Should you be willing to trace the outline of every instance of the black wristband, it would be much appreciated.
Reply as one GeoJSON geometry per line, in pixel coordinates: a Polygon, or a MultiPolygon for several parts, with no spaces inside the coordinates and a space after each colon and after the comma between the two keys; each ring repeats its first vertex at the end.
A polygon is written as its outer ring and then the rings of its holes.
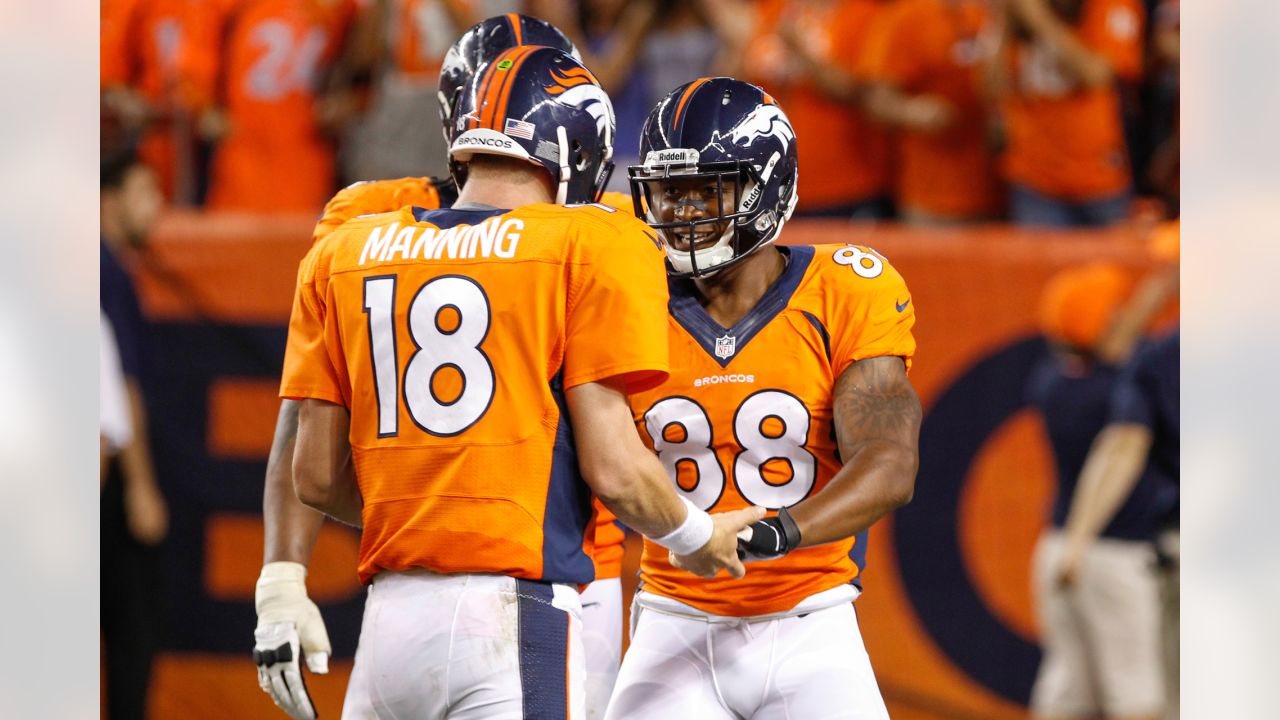
{"type": "Polygon", "coordinates": [[[801,540],[801,534],[797,524],[791,516],[788,509],[784,507],[780,509],[777,516],[785,535],[787,551],[795,550],[800,546],[801,540]]]}

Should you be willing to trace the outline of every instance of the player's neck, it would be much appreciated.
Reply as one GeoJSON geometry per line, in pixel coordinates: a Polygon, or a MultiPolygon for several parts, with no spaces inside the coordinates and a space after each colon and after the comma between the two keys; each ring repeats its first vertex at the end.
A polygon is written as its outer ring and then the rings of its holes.
{"type": "Polygon", "coordinates": [[[786,256],[775,247],[770,246],[761,249],[736,265],[709,277],[695,280],[703,306],[712,319],[724,327],[731,327],[755,307],[769,288],[785,270],[787,262],[786,256]]]}
{"type": "Polygon", "coordinates": [[[467,181],[459,193],[456,203],[477,203],[498,208],[514,208],[537,203],[553,203],[555,198],[547,172],[529,165],[502,164],[497,165],[473,163],[467,181]]]}

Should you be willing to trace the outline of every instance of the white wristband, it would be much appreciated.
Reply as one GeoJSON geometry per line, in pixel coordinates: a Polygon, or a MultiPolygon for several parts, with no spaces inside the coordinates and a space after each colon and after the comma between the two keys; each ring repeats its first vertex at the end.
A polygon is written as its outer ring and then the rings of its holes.
{"type": "Polygon", "coordinates": [[[686,497],[678,496],[688,509],[687,517],[677,529],[662,537],[652,539],[657,543],[678,555],[686,555],[694,553],[700,549],[711,539],[714,529],[713,522],[709,514],[696,507],[686,497]]]}

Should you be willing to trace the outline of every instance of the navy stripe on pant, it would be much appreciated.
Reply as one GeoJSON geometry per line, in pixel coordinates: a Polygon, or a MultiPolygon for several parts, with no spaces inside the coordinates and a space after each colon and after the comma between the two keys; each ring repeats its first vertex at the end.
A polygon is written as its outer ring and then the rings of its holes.
{"type": "Polygon", "coordinates": [[[519,602],[519,658],[523,697],[523,717],[527,720],[563,720],[568,717],[567,698],[567,673],[569,618],[568,612],[552,606],[553,589],[550,584],[517,579],[519,602]]]}

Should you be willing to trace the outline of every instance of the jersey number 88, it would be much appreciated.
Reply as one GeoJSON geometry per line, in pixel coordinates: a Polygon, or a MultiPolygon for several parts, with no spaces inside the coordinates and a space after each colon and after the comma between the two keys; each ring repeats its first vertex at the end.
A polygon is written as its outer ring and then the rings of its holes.
{"type": "MultiPolygon", "coordinates": [[[[792,506],[807,497],[815,482],[817,458],[803,446],[809,434],[810,414],[801,401],[791,394],[776,390],[761,390],[747,397],[735,412],[733,427],[734,437],[740,450],[733,461],[733,476],[740,495],[750,503],[772,509],[792,506]],[[785,461],[791,468],[791,480],[779,484],[765,479],[764,466],[774,460],[785,461]],[[773,431],[765,427],[771,419],[773,431]]],[[[680,492],[701,509],[710,511],[724,492],[726,474],[713,449],[713,432],[707,413],[692,399],[677,396],[664,399],[652,406],[644,415],[646,426],[661,461],[680,492]],[[678,467],[681,462],[694,463],[698,478],[692,489],[681,488],[677,481],[678,467]],[[684,431],[673,440],[666,434],[673,425],[684,431]]]]}

